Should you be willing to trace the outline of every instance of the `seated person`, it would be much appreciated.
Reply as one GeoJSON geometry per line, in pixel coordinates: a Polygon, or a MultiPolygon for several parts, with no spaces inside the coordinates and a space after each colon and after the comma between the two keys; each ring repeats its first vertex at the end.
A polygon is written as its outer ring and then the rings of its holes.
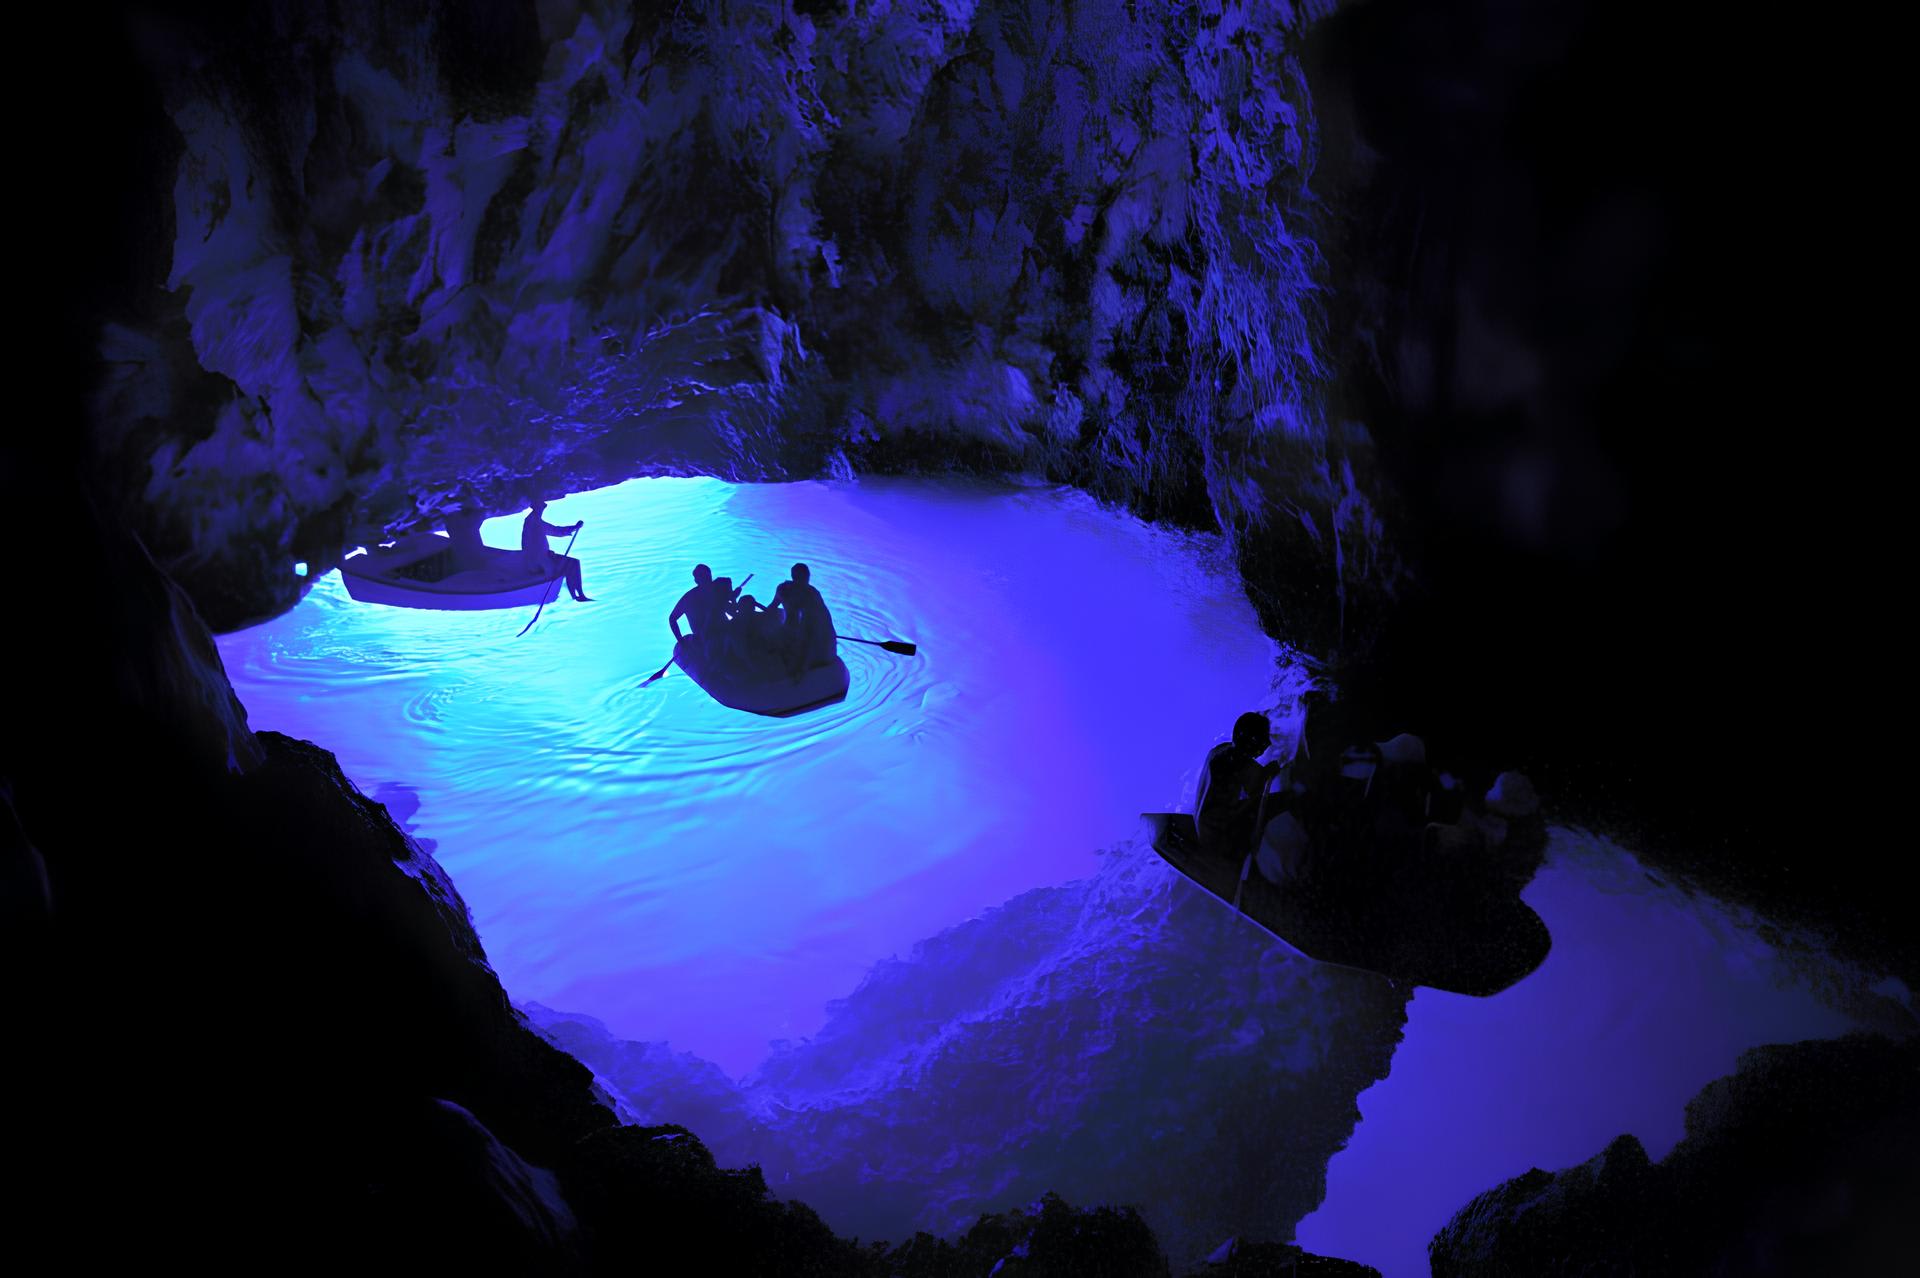
{"type": "Polygon", "coordinates": [[[454,572],[484,570],[493,566],[481,536],[481,525],[485,516],[477,510],[464,508],[447,514],[445,522],[452,548],[454,572]]]}
{"type": "Polygon", "coordinates": [[[1311,875],[1313,864],[1311,840],[1306,830],[1290,811],[1282,811],[1267,822],[1255,855],[1256,865],[1264,879],[1277,886],[1305,884],[1311,875]]]}
{"type": "Polygon", "coordinates": [[[837,638],[831,616],[819,591],[810,584],[810,569],[803,562],[792,566],[791,578],[778,587],[767,610],[780,612],[783,624],[780,634],[780,643],[787,661],[789,673],[795,676],[808,668],[831,663],[837,654],[837,638]]]}
{"type": "Polygon", "coordinates": [[[545,523],[544,512],[547,504],[544,498],[536,497],[531,500],[529,512],[522,526],[522,548],[524,560],[530,572],[546,576],[563,575],[571,597],[580,602],[592,601],[584,592],[581,579],[582,568],[580,559],[552,552],[547,539],[577,534],[583,526],[583,520],[569,526],[558,526],[545,523]]]}
{"type": "Polygon", "coordinates": [[[1390,859],[1410,854],[1419,846],[1431,814],[1431,779],[1427,769],[1424,744],[1419,738],[1403,733],[1375,746],[1378,761],[1371,779],[1367,797],[1372,815],[1373,855],[1390,859]]]}
{"type": "Polygon", "coordinates": [[[721,632],[724,636],[730,654],[748,661],[756,667],[766,667],[764,673],[770,677],[778,670],[784,670],[784,650],[781,644],[782,628],[778,615],[750,594],[743,594],[731,606],[721,632]]]}
{"type": "Polygon", "coordinates": [[[1236,719],[1231,740],[1212,748],[1203,765],[1196,797],[1196,827],[1202,849],[1239,858],[1253,851],[1259,813],[1269,784],[1282,767],[1281,763],[1260,764],[1257,758],[1271,746],[1271,727],[1264,713],[1248,712],[1236,719]]]}
{"type": "Polygon", "coordinates": [[[686,618],[689,635],[712,636],[726,620],[731,590],[715,580],[709,567],[698,563],[693,570],[694,586],[682,595],[669,616],[669,624],[677,643],[684,638],[680,628],[681,619],[686,618]]]}

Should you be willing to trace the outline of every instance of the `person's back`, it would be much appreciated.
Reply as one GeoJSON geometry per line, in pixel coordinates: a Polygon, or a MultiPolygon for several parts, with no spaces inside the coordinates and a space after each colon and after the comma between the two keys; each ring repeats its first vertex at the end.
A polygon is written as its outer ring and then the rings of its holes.
{"type": "Polygon", "coordinates": [[[1232,740],[1211,748],[1202,767],[1196,799],[1196,828],[1203,850],[1239,855],[1252,851],[1262,797],[1277,768],[1261,766],[1257,760],[1271,742],[1271,730],[1264,715],[1251,711],[1236,720],[1232,740]]]}
{"type": "Polygon", "coordinates": [[[677,641],[683,637],[679,628],[680,618],[687,619],[689,633],[695,635],[708,634],[717,630],[725,605],[730,599],[731,590],[714,579],[708,566],[700,563],[693,571],[695,585],[681,596],[669,617],[669,624],[677,641]]]}
{"type": "Polygon", "coordinates": [[[830,613],[820,593],[810,582],[810,571],[806,564],[794,564],[791,579],[779,585],[770,607],[781,611],[787,632],[784,644],[789,654],[789,664],[797,670],[832,662],[837,651],[837,641],[830,613]]]}
{"type": "Polygon", "coordinates": [[[554,530],[543,519],[544,504],[539,504],[530,510],[523,522],[521,533],[521,548],[531,565],[543,569],[552,554],[547,540],[551,529],[554,536],[559,534],[559,530],[554,530]]]}
{"type": "Polygon", "coordinates": [[[803,637],[809,665],[825,664],[833,659],[837,648],[831,615],[819,591],[809,583],[799,587],[803,637]]]}
{"type": "Polygon", "coordinates": [[[446,527],[452,548],[455,571],[479,570],[488,566],[489,557],[481,535],[482,514],[474,511],[460,510],[446,516],[446,527]]]}

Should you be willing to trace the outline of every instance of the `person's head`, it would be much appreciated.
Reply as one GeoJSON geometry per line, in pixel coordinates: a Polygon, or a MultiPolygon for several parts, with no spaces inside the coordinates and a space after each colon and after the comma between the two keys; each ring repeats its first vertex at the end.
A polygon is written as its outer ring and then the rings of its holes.
{"type": "Polygon", "coordinates": [[[529,503],[530,507],[530,513],[537,516],[542,514],[547,504],[546,500],[542,497],[536,495],[531,498],[529,503]]]}
{"type": "Polygon", "coordinates": [[[1250,755],[1257,756],[1265,751],[1271,743],[1271,727],[1265,713],[1251,711],[1240,715],[1233,726],[1232,739],[1234,746],[1250,755]]]}
{"type": "Polygon", "coordinates": [[[697,585],[704,586],[711,584],[712,580],[712,573],[710,567],[704,564],[697,564],[693,570],[693,576],[697,585]]]}
{"type": "Polygon", "coordinates": [[[803,563],[797,563],[792,566],[791,572],[792,580],[799,584],[805,585],[809,582],[810,572],[808,566],[803,563]]]}

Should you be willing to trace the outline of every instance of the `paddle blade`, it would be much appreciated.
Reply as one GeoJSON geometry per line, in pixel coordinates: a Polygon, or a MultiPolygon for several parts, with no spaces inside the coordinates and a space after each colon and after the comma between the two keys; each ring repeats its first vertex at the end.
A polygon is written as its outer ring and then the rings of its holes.
{"type": "Polygon", "coordinates": [[[640,687],[645,687],[662,678],[672,666],[673,662],[670,659],[669,662],[641,683],[640,687]]]}
{"type": "Polygon", "coordinates": [[[878,645],[884,649],[905,656],[914,656],[917,652],[917,646],[912,643],[901,641],[886,641],[878,645]]]}

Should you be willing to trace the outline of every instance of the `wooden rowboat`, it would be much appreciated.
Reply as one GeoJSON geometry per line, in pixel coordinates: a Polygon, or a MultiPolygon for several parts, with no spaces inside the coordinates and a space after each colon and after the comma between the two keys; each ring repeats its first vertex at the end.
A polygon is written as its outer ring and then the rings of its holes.
{"type": "Polygon", "coordinates": [[[380,547],[346,559],[339,568],[349,595],[357,601],[417,609],[469,611],[543,605],[556,596],[562,579],[560,573],[531,571],[522,551],[488,547],[471,548],[458,558],[452,542],[442,534],[424,533],[407,537],[389,547],[380,547]]]}
{"type": "Polygon", "coordinates": [[[1539,967],[1552,947],[1545,923],[1495,876],[1473,882],[1456,861],[1439,860],[1402,866],[1389,881],[1376,880],[1366,891],[1338,890],[1324,883],[1313,888],[1274,885],[1241,858],[1212,855],[1200,847],[1192,815],[1177,813],[1145,813],[1156,852],[1186,878],[1265,931],[1292,952],[1320,962],[1368,971],[1401,983],[1482,997],[1502,992],[1539,967]]]}

